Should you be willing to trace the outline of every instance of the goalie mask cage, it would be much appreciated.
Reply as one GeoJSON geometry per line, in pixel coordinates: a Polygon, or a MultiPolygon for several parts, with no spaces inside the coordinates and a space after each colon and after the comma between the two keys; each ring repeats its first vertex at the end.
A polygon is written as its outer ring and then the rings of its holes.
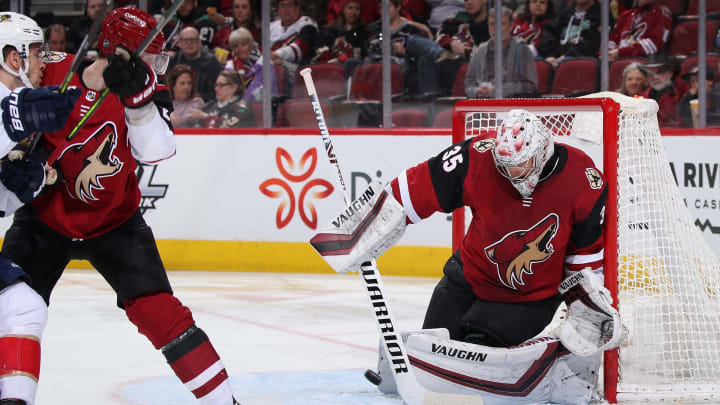
{"type": "MultiPolygon", "coordinates": [[[[720,400],[720,265],[688,213],[667,159],[656,116],[658,105],[652,100],[625,97],[617,93],[604,92],[576,99],[514,99],[461,101],[455,106],[453,114],[453,144],[474,136],[493,137],[506,112],[515,108],[523,108],[537,115],[553,134],[556,142],[567,143],[580,148],[590,155],[606,177],[608,196],[605,215],[605,282],[612,295],[629,334],[618,349],[606,352],[604,358],[604,393],[608,402],[643,401],[703,402],[720,400]]],[[[471,213],[466,207],[453,213],[453,250],[458,249],[471,213]]]]}

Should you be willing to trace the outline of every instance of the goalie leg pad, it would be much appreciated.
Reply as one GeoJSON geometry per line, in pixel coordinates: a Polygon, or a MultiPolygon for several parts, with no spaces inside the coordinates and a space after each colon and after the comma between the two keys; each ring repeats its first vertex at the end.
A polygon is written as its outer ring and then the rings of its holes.
{"type": "Polygon", "coordinates": [[[359,270],[361,264],[381,255],[401,238],[406,226],[406,216],[402,205],[396,201],[392,194],[384,190],[380,191],[376,185],[371,185],[342,212],[310,240],[311,244],[329,265],[339,273],[344,273],[359,270]]]}
{"type": "Polygon", "coordinates": [[[586,404],[596,391],[600,356],[582,357],[574,355],[563,348],[558,339],[550,336],[539,336],[529,340],[520,345],[507,348],[498,348],[450,340],[446,329],[437,329],[403,333],[409,357],[419,383],[429,390],[445,393],[481,396],[485,405],[516,405],[532,403],[555,402],[569,404],[586,404]]]}
{"type": "Polygon", "coordinates": [[[568,315],[559,332],[559,337],[564,346],[572,352],[581,356],[591,356],[619,346],[622,336],[622,326],[618,312],[612,305],[612,299],[609,292],[604,286],[601,278],[589,269],[584,269],[563,280],[558,289],[565,300],[568,308],[568,315]]]}

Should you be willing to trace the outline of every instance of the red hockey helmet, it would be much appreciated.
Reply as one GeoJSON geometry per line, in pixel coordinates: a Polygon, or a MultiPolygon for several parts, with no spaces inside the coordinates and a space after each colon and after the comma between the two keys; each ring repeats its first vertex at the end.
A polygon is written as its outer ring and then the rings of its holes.
{"type": "MultiPolygon", "coordinates": [[[[99,36],[97,45],[100,52],[106,56],[114,52],[116,46],[121,45],[131,51],[137,50],[142,42],[156,25],[155,19],[148,13],[136,8],[126,7],[121,7],[112,11],[104,18],[99,36]]],[[[164,36],[161,31],[149,45],[145,52],[152,54],[160,54],[163,50],[165,42],[164,36]]]]}

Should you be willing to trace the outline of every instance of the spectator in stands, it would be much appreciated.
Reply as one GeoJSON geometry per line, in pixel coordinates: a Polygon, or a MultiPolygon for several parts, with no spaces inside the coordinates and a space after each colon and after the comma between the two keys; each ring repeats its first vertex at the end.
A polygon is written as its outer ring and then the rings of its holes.
{"type": "Polygon", "coordinates": [[[436,67],[441,95],[450,95],[458,71],[461,65],[469,62],[472,50],[478,45],[489,39],[488,24],[488,16],[486,0],[465,0],[465,10],[454,15],[444,21],[437,37],[437,43],[450,51],[452,55],[448,57],[441,57],[436,63],[436,67]],[[459,54],[459,58],[454,57],[459,54]]]}
{"type": "MultiPolygon", "coordinates": [[[[696,66],[680,77],[684,80],[690,82],[690,88],[683,96],[677,106],[678,113],[681,118],[683,127],[694,127],[690,101],[698,99],[699,82],[698,77],[698,67],[696,66]]],[[[713,70],[708,68],[706,72],[707,99],[706,116],[707,125],[720,125],[720,86],[714,85],[715,80],[713,70]]]]}
{"type": "MultiPolygon", "coordinates": [[[[250,102],[258,101],[262,101],[263,71],[263,58],[259,51],[257,44],[249,30],[241,26],[230,34],[229,41],[232,51],[232,58],[225,64],[225,70],[236,71],[243,79],[245,89],[243,100],[250,102]]],[[[270,69],[272,87],[271,94],[274,98],[278,95],[277,80],[273,69],[270,69]]]]}
{"type": "Polygon", "coordinates": [[[534,56],[538,56],[537,46],[539,45],[543,28],[546,23],[554,13],[553,4],[548,0],[526,0],[522,13],[513,23],[512,35],[520,38],[528,44],[534,56]]]}
{"type": "Polygon", "coordinates": [[[163,29],[166,38],[169,38],[167,48],[173,50],[179,45],[175,39],[179,37],[183,29],[187,27],[195,27],[199,33],[198,36],[201,41],[201,45],[209,50],[215,47],[213,43],[218,27],[218,21],[223,21],[226,19],[216,11],[212,10],[212,19],[205,10],[198,6],[198,0],[185,0],[179,7],[175,15],[171,18],[163,29]]]}
{"type": "MultiPolygon", "coordinates": [[[[392,62],[404,67],[406,87],[410,93],[425,93],[438,91],[436,67],[434,62],[444,54],[451,54],[441,46],[431,39],[432,34],[429,28],[422,24],[411,21],[401,16],[402,0],[389,0],[389,13],[392,48],[392,62]]],[[[370,38],[368,45],[368,60],[372,63],[380,63],[382,58],[381,42],[382,34],[381,20],[369,24],[370,38]]]]}
{"type": "Polygon", "coordinates": [[[202,110],[202,122],[199,126],[205,128],[222,128],[255,127],[255,120],[253,112],[242,98],[244,90],[243,80],[237,72],[227,71],[222,71],[217,77],[214,87],[215,87],[216,98],[207,104],[202,110]]]}
{"type": "Polygon", "coordinates": [[[232,10],[231,25],[219,29],[213,41],[214,45],[230,51],[232,50],[228,40],[231,32],[241,27],[245,28],[252,34],[254,41],[261,41],[259,24],[256,16],[251,4],[250,0],[233,0],[232,5],[232,10]]]}
{"type": "Polygon", "coordinates": [[[180,32],[178,42],[180,50],[170,61],[170,67],[180,64],[190,66],[196,77],[196,85],[201,96],[206,102],[212,99],[214,95],[213,85],[218,74],[222,69],[221,65],[215,57],[201,46],[199,31],[194,27],[186,27],[180,32]]]}
{"type": "Polygon", "coordinates": [[[458,13],[464,11],[465,7],[463,0],[425,0],[431,6],[430,16],[427,24],[435,30],[439,30],[445,20],[458,13]]]}
{"type": "Polygon", "coordinates": [[[68,52],[72,53],[76,50],[68,48],[67,35],[67,31],[65,26],[61,24],[50,24],[45,30],[45,39],[47,44],[50,51],[59,52],[68,52]]]}
{"type": "Polygon", "coordinates": [[[105,5],[104,0],[87,0],[84,15],[77,18],[72,21],[69,26],[67,36],[68,41],[72,43],[73,49],[78,49],[85,36],[87,35],[94,19],[104,11],[105,5]]]}
{"type": "MultiPolygon", "coordinates": [[[[317,35],[317,23],[312,19],[306,16],[302,16],[298,0],[278,0],[278,19],[270,23],[271,58],[273,63],[284,65],[288,71],[288,78],[294,78],[299,66],[306,64],[312,58],[317,35]]],[[[287,88],[290,88],[292,83],[288,83],[287,88]]]]}
{"type": "Polygon", "coordinates": [[[180,64],[175,66],[168,72],[167,79],[167,84],[173,103],[173,111],[170,116],[173,127],[180,128],[192,127],[202,119],[201,110],[205,104],[198,94],[193,77],[193,73],[190,67],[185,65],[180,64]]]}
{"type": "Polygon", "coordinates": [[[624,95],[632,97],[635,96],[639,96],[646,92],[648,86],[647,73],[644,68],[640,63],[634,62],[628,64],[624,69],[622,73],[622,78],[621,87],[615,91],[624,95]]]}
{"type": "Polygon", "coordinates": [[[539,44],[537,48],[538,55],[556,67],[563,59],[571,57],[597,57],[600,46],[601,38],[600,28],[601,24],[601,6],[594,0],[574,0],[574,5],[562,10],[545,24],[539,44]]]}
{"type": "Polygon", "coordinates": [[[655,0],[637,0],[637,6],[622,13],[610,34],[608,46],[609,47],[608,56],[609,61],[615,61],[618,57],[637,56],[644,56],[648,57],[660,51],[665,47],[673,26],[672,16],[666,8],[657,4],[655,0]]]}
{"type": "Polygon", "coordinates": [[[678,127],[680,122],[677,112],[677,106],[681,98],[679,93],[675,87],[673,81],[674,70],[671,64],[664,62],[655,62],[644,65],[648,75],[648,79],[650,87],[644,92],[643,97],[653,99],[659,104],[658,119],[660,127],[678,127]]]}
{"type": "MultiPolygon", "coordinates": [[[[503,97],[533,96],[537,91],[537,84],[538,80],[536,66],[532,53],[528,45],[520,39],[511,35],[513,16],[512,10],[503,6],[502,11],[503,77],[503,97]]],[[[468,98],[492,98],[494,94],[494,38],[495,18],[492,8],[489,13],[488,25],[490,36],[489,40],[479,45],[471,60],[465,79],[466,94],[468,98]]]]}
{"type": "Polygon", "coordinates": [[[362,62],[364,56],[364,48],[369,36],[368,28],[361,23],[360,18],[362,4],[360,0],[343,0],[341,13],[336,19],[320,29],[318,37],[318,48],[312,63],[332,63],[345,65],[345,77],[350,77],[355,66],[362,62]]]}

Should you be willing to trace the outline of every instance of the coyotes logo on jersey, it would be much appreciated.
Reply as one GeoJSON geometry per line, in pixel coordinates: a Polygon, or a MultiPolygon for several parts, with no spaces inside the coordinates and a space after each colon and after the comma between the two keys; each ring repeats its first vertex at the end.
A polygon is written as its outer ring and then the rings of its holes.
{"type": "Polygon", "coordinates": [[[488,259],[497,266],[498,276],[502,284],[511,289],[517,290],[516,284],[525,285],[523,274],[533,275],[532,267],[533,263],[545,261],[553,254],[554,250],[551,242],[556,234],[559,224],[559,218],[557,214],[551,213],[529,229],[513,231],[507,234],[499,241],[485,248],[485,252],[488,259]]]}
{"type": "Polygon", "coordinates": [[[115,175],[121,170],[123,163],[113,153],[117,145],[118,134],[114,122],[107,122],[83,142],[72,144],[66,147],[60,155],[57,160],[63,162],[62,167],[66,190],[72,197],[87,203],[99,200],[92,191],[105,189],[100,182],[101,178],[115,175]],[[79,155],[79,158],[69,158],[63,161],[63,157],[71,154],[79,155]],[[81,162],[81,165],[68,165],[72,162],[81,162]]]}

